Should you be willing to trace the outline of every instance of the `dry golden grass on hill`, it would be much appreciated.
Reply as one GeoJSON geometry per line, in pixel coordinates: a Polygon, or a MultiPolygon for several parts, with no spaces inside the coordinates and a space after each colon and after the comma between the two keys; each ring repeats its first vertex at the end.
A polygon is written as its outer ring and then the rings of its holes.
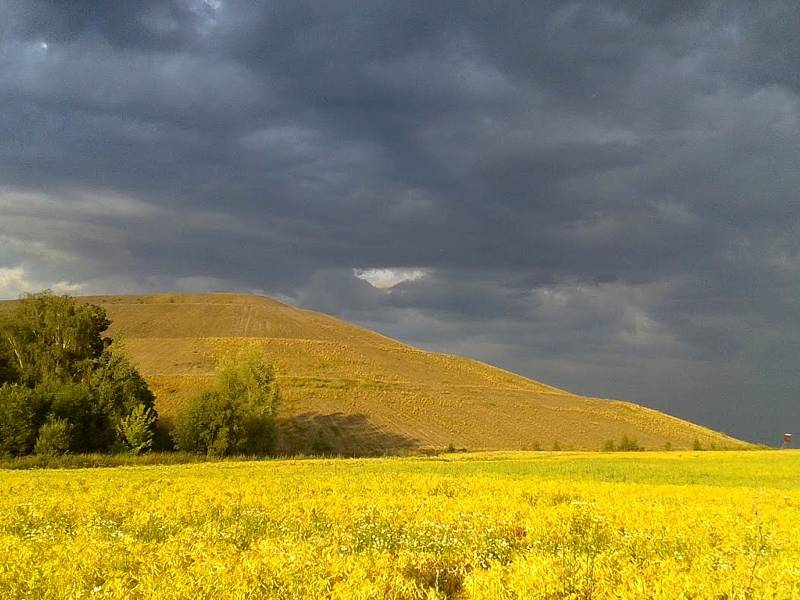
{"type": "Polygon", "coordinates": [[[110,333],[135,363],[155,391],[160,415],[168,421],[190,397],[208,385],[217,357],[244,344],[256,344],[279,368],[283,399],[280,448],[286,452],[330,451],[352,454],[445,447],[451,444],[468,449],[551,449],[556,444],[564,449],[600,449],[605,440],[628,435],[648,449],[689,448],[696,438],[705,447],[733,447],[743,444],[736,439],[635,404],[582,397],[467,358],[423,351],[365,329],[316,312],[295,308],[261,296],[229,294],[163,294],[146,296],[112,296],[84,299],[104,306],[113,322],[110,333]]]}

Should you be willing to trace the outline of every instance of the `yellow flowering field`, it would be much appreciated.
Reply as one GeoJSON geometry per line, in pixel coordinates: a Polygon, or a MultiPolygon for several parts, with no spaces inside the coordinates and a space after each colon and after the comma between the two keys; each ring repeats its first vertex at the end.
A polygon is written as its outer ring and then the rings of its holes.
{"type": "Polygon", "coordinates": [[[64,470],[0,471],[0,594],[1,598],[182,598],[404,598],[693,599],[800,598],[800,453],[788,451],[606,454],[572,453],[517,453],[371,459],[280,460],[64,470]]]}

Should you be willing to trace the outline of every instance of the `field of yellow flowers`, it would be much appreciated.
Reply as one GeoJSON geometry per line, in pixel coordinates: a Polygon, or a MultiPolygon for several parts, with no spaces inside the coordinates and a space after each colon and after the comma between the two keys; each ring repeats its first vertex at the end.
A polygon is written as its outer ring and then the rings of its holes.
{"type": "Polygon", "coordinates": [[[184,598],[341,598],[690,599],[800,598],[800,453],[790,451],[608,454],[520,453],[373,459],[282,460],[63,470],[0,471],[0,598],[184,598]]]}

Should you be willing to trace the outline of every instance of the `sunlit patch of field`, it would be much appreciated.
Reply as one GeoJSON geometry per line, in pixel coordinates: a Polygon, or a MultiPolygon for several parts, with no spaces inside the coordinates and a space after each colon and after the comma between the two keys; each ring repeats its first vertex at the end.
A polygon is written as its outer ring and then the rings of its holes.
{"type": "Polygon", "coordinates": [[[0,598],[334,598],[635,599],[800,598],[800,452],[734,452],[617,454],[555,453],[483,453],[421,458],[298,460],[81,470],[0,471],[0,598]]]}

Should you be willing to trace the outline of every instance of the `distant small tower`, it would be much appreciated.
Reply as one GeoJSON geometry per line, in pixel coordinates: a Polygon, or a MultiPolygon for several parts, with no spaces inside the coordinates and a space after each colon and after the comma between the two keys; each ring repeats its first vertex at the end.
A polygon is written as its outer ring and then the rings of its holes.
{"type": "Polygon", "coordinates": [[[784,433],[783,438],[783,448],[789,448],[791,447],[792,439],[792,434],[790,433],[784,433]]]}

